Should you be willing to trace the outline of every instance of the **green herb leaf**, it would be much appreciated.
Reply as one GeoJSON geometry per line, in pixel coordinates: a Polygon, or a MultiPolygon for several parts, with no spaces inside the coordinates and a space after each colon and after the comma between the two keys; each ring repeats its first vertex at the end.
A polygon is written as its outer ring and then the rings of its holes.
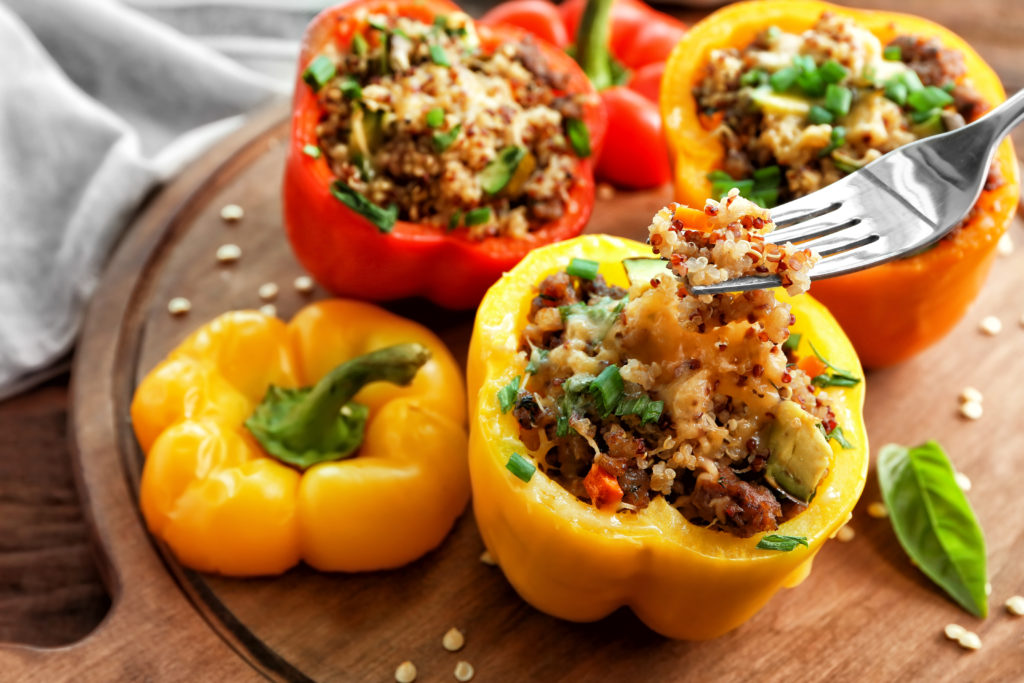
{"type": "Polygon", "coordinates": [[[390,233],[397,220],[398,211],[397,206],[392,205],[385,209],[373,203],[363,195],[353,189],[341,180],[337,180],[332,183],[330,189],[333,196],[347,206],[369,220],[383,233],[390,233]]]}
{"type": "Polygon", "coordinates": [[[799,333],[791,333],[783,345],[783,349],[795,352],[798,348],[802,338],[802,335],[799,333]]]}
{"type": "Polygon", "coordinates": [[[492,211],[490,207],[484,206],[468,211],[465,215],[464,220],[466,227],[471,227],[487,223],[492,220],[492,211]]]}
{"type": "Polygon", "coordinates": [[[356,79],[349,76],[342,80],[338,87],[347,99],[359,100],[362,96],[362,90],[360,84],[356,79]]]}
{"type": "Polygon", "coordinates": [[[550,352],[548,349],[544,349],[532,348],[530,359],[525,369],[526,372],[530,374],[535,374],[539,369],[542,364],[546,363],[550,352]]]}
{"type": "Polygon", "coordinates": [[[775,534],[769,534],[762,537],[757,544],[756,547],[760,549],[787,552],[793,551],[799,545],[809,547],[806,537],[800,536],[791,536],[775,534]]]}
{"type": "Polygon", "coordinates": [[[321,155],[321,150],[317,145],[313,144],[308,144],[303,147],[303,153],[308,156],[314,159],[318,159],[321,155]]]}
{"type": "Polygon", "coordinates": [[[352,41],[352,49],[355,54],[361,57],[366,55],[368,51],[368,43],[362,34],[354,34],[352,41]]]}
{"type": "Polygon", "coordinates": [[[480,172],[479,177],[482,189],[490,195],[496,194],[505,188],[515,173],[518,166],[526,154],[527,149],[517,146],[508,146],[499,150],[496,157],[480,172]]]}
{"type": "Polygon", "coordinates": [[[429,48],[431,59],[434,63],[441,66],[450,67],[451,65],[445,52],[442,46],[436,43],[432,43],[429,48]]]}
{"type": "Polygon", "coordinates": [[[608,365],[591,383],[587,389],[599,399],[604,416],[614,411],[623,393],[624,386],[618,366],[608,365]]]}
{"type": "Polygon", "coordinates": [[[578,302],[568,305],[559,306],[559,310],[563,323],[573,316],[584,316],[590,324],[593,335],[592,342],[600,343],[608,333],[627,302],[627,298],[615,299],[608,297],[602,297],[592,301],[589,305],[585,302],[578,302]]]}
{"type": "Polygon", "coordinates": [[[765,71],[755,68],[743,73],[740,79],[741,86],[754,87],[768,83],[768,75],[765,71]]]}
{"type": "Polygon", "coordinates": [[[983,618],[987,616],[988,608],[985,586],[987,581],[985,541],[979,524],[963,492],[956,483],[952,466],[940,445],[933,440],[912,448],[891,444],[881,447],[877,465],[879,484],[897,538],[911,560],[930,578],[971,614],[983,618]]]}
{"type": "Polygon", "coordinates": [[[458,137],[461,131],[461,124],[458,124],[450,130],[446,132],[437,132],[433,133],[432,140],[435,148],[438,152],[442,152],[448,149],[458,137]]]}
{"type": "Polygon", "coordinates": [[[434,107],[428,111],[425,118],[427,126],[431,128],[438,128],[443,125],[445,116],[445,110],[441,107],[434,107]]]}
{"type": "Polygon", "coordinates": [[[567,274],[587,280],[592,280],[597,276],[600,264],[596,261],[573,257],[566,269],[567,274]]]}
{"type": "Polygon", "coordinates": [[[827,109],[819,105],[814,105],[809,109],[808,118],[809,122],[813,124],[822,124],[831,123],[833,120],[833,114],[827,109]]]}
{"type": "Polygon", "coordinates": [[[843,448],[848,450],[853,448],[853,444],[847,439],[841,426],[837,425],[833,430],[825,434],[826,439],[835,440],[843,448]]]}
{"type": "Polygon", "coordinates": [[[518,375],[505,385],[497,392],[497,396],[502,414],[508,413],[515,404],[519,392],[522,376],[518,375]]]}
{"type": "Polygon", "coordinates": [[[367,23],[373,28],[380,31],[385,32],[389,32],[389,26],[385,22],[375,18],[370,18],[367,23]]]}
{"type": "Polygon", "coordinates": [[[831,375],[818,375],[814,380],[817,385],[817,379],[827,377],[830,384],[819,384],[819,386],[854,386],[862,380],[848,371],[840,369],[832,364],[817,350],[812,342],[809,342],[812,350],[816,357],[821,361],[832,371],[831,375]]]}
{"type": "Polygon", "coordinates": [[[302,73],[302,79],[311,87],[314,92],[318,91],[333,79],[337,72],[335,62],[325,55],[319,55],[309,63],[302,73]]]}
{"type": "Polygon", "coordinates": [[[902,57],[900,45],[890,45],[883,49],[883,58],[888,61],[901,61],[902,57]]]}
{"type": "Polygon", "coordinates": [[[536,466],[529,460],[517,453],[513,453],[509,458],[506,464],[506,468],[514,475],[523,481],[528,483],[531,479],[536,470],[536,466]]]}
{"type": "Polygon", "coordinates": [[[590,144],[589,130],[586,124],[583,120],[575,118],[565,118],[566,133],[575,154],[581,158],[586,158],[590,156],[592,152],[590,144]]]}
{"type": "Polygon", "coordinates": [[[457,209],[450,217],[448,223],[448,230],[451,231],[457,228],[461,222],[463,215],[462,211],[457,209]]]}

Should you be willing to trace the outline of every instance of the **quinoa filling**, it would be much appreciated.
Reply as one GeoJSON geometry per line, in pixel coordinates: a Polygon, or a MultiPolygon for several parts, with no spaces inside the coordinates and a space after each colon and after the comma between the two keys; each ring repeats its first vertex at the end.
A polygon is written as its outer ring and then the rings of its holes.
{"type": "Polygon", "coordinates": [[[491,54],[482,54],[472,20],[461,12],[439,17],[432,23],[362,11],[354,18],[366,27],[346,46],[334,46],[309,64],[307,82],[317,91],[323,114],[317,128],[319,153],[324,154],[349,205],[369,202],[372,210],[392,212],[392,218],[437,226],[445,230],[465,230],[473,240],[496,235],[522,237],[565,214],[580,157],[589,154],[589,135],[583,120],[584,95],[566,93],[567,75],[552,70],[531,39],[503,44],[491,54]]]}
{"type": "Polygon", "coordinates": [[[554,273],[540,282],[520,342],[527,372],[503,390],[502,407],[513,411],[523,441],[545,473],[581,500],[623,515],[645,507],[659,495],[692,522],[744,537],[773,529],[806,507],[833,460],[829,439],[848,445],[827,393],[830,386],[849,386],[861,380],[820,361],[809,343],[790,335],[792,311],[769,290],[693,297],[686,287],[745,274],[768,272],[786,276],[791,293],[805,290],[815,255],[794,247],[765,244],[764,234],[773,227],[768,212],[732,192],[723,202],[708,201],[702,228],[687,227],[692,213],[674,205],[657,212],[650,227],[650,241],[663,259],[635,259],[624,262],[630,275],[629,289],[607,285],[592,263],[574,259],[565,272],[554,273]]]}
{"type": "MultiPolygon", "coordinates": [[[[982,115],[989,107],[971,87],[961,52],[943,47],[937,39],[903,35],[883,47],[876,36],[849,19],[825,12],[810,30],[798,35],[770,27],[745,49],[713,50],[703,78],[693,90],[705,126],[717,134],[725,148],[724,168],[709,175],[716,198],[734,187],[762,206],[770,207],[813,192],[866,165],[883,154],[915,140],[957,128],[982,115]]],[[[1002,183],[994,166],[987,185],[990,190],[1002,183]]]]}

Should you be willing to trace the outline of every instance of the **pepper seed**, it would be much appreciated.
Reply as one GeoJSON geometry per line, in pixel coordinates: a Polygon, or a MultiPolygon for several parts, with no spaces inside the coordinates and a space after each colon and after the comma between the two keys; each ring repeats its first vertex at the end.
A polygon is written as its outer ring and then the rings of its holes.
{"type": "Polygon", "coordinates": [[[878,501],[870,503],[867,507],[867,514],[873,518],[880,519],[888,517],[888,510],[884,503],[878,501]]]}
{"type": "Polygon", "coordinates": [[[1024,616],[1024,596],[1019,595],[1015,595],[1006,600],[1005,607],[1009,613],[1016,616],[1024,616]]]}
{"type": "Polygon", "coordinates": [[[469,682],[473,678],[475,671],[471,664],[463,660],[457,663],[454,672],[455,679],[461,683],[469,682]]]}
{"type": "Polygon", "coordinates": [[[236,204],[228,204],[223,207],[220,212],[220,216],[222,220],[228,223],[232,223],[240,221],[244,216],[244,211],[242,207],[236,204]]]}
{"type": "Polygon", "coordinates": [[[967,401],[960,406],[960,414],[965,418],[971,420],[977,420],[982,416],[983,412],[982,404],[979,402],[971,401],[967,401]]]}
{"type": "Polygon", "coordinates": [[[445,649],[451,652],[459,651],[463,647],[465,640],[463,633],[459,629],[452,627],[443,635],[442,644],[445,649]]]}
{"type": "Polygon", "coordinates": [[[223,264],[228,264],[236,262],[241,256],[241,248],[235,244],[223,244],[216,250],[216,257],[217,261],[223,264]]]}
{"type": "Polygon", "coordinates": [[[980,323],[980,330],[985,334],[989,336],[994,336],[1000,333],[1002,329],[1002,322],[997,316],[986,316],[980,323]]]}
{"type": "Polygon", "coordinates": [[[294,286],[297,291],[303,294],[307,294],[313,291],[315,285],[313,279],[309,276],[298,276],[294,281],[294,286]]]}
{"type": "Polygon", "coordinates": [[[951,640],[958,640],[968,631],[962,626],[955,623],[946,624],[944,631],[946,637],[951,640]]]}
{"type": "Polygon", "coordinates": [[[187,298],[181,297],[175,297],[170,300],[167,307],[170,314],[176,316],[187,314],[191,309],[191,303],[187,298]]]}
{"type": "Polygon", "coordinates": [[[258,294],[261,299],[265,301],[269,301],[273,300],[277,297],[279,290],[278,286],[272,282],[267,282],[260,286],[258,290],[258,294]]]}
{"type": "Polygon", "coordinates": [[[396,668],[395,675],[395,679],[397,683],[412,683],[417,678],[417,670],[415,666],[412,662],[407,660],[403,662],[396,668]]]}
{"type": "Polygon", "coordinates": [[[971,631],[965,631],[957,640],[960,646],[965,649],[974,650],[979,650],[982,646],[981,638],[975,633],[971,631]]]}

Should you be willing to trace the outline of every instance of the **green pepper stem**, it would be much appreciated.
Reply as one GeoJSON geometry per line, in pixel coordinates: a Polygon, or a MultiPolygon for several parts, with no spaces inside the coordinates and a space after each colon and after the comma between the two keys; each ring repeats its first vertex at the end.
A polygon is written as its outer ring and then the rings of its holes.
{"type": "Polygon", "coordinates": [[[610,17],[613,0],[587,0],[577,31],[576,40],[576,60],[597,90],[603,90],[615,84],[611,64],[611,56],[608,48],[610,36],[610,17]]]}

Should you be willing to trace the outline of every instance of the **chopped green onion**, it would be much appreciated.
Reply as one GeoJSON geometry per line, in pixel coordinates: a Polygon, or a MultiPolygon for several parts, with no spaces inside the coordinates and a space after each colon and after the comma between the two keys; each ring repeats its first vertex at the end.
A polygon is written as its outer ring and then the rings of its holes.
{"type": "Polygon", "coordinates": [[[800,73],[799,69],[795,67],[785,67],[773,73],[769,78],[769,83],[772,89],[777,92],[783,92],[792,87],[800,73]]]}
{"type": "Polygon", "coordinates": [[[772,189],[756,190],[750,193],[748,198],[763,208],[772,208],[777,204],[779,195],[779,188],[772,189]]]}
{"type": "Polygon", "coordinates": [[[522,377],[518,375],[505,385],[497,392],[497,396],[502,414],[508,413],[515,404],[519,391],[522,377]]]}
{"type": "Polygon", "coordinates": [[[441,45],[434,43],[429,46],[431,60],[438,65],[447,67],[451,66],[446,53],[441,45]]]}
{"type": "Polygon", "coordinates": [[[381,233],[390,233],[397,219],[398,211],[397,206],[392,205],[385,209],[375,204],[363,195],[353,189],[341,180],[337,180],[332,183],[330,189],[333,196],[351,209],[368,219],[378,228],[381,233]]]}
{"type": "Polygon", "coordinates": [[[586,124],[583,120],[575,118],[568,118],[565,120],[566,132],[574,152],[579,158],[586,158],[590,156],[592,152],[590,144],[590,140],[589,131],[586,124]]]}
{"type": "Polygon", "coordinates": [[[907,99],[909,92],[907,86],[901,81],[892,79],[885,84],[884,93],[886,97],[902,107],[906,104],[907,99]]]}
{"type": "Polygon", "coordinates": [[[823,80],[829,84],[838,83],[848,76],[849,70],[834,59],[829,59],[818,68],[818,72],[823,80]]]}
{"type": "Polygon", "coordinates": [[[717,196],[719,199],[727,195],[732,188],[738,189],[740,194],[744,196],[748,195],[753,191],[754,183],[753,179],[736,180],[730,179],[727,181],[716,181],[712,183],[712,189],[713,195],[717,196]]]}
{"type": "Polygon", "coordinates": [[[623,381],[618,367],[614,365],[609,365],[595,378],[590,382],[588,390],[599,399],[604,415],[608,415],[615,409],[622,395],[624,388],[623,381]]]}
{"type": "Polygon", "coordinates": [[[573,257],[565,271],[570,275],[587,280],[592,280],[598,275],[599,263],[596,261],[573,257]]]}
{"type": "Polygon", "coordinates": [[[629,414],[636,415],[641,418],[641,423],[645,424],[659,420],[662,414],[664,407],[664,401],[653,401],[646,395],[642,395],[634,398],[620,400],[615,410],[615,415],[620,417],[629,414]]]}
{"type": "Polygon", "coordinates": [[[308,144],[303,147],[303,153],[310,157],[314,159],[318,159],[321,155],[321,149],[316,145],[312,144],[308,144]]]}
{"type": "Polygon", "coordinates": [[[487,193],[491,195],[497,194],[507,186],[527,151],[524,147],[508,146],[501,149],[496,156],[479,174],[479,179],[482,189],[487,193]]]}
{"type": "Polygon", "coordinates": [[[531,479],[536,470],[536,466],[531,462],[518,453],[512,453],[506,464],[506,468],[514,475],[523,481],[528,483],[531,479]]]}
{"type": "Polygon", "coordinates": [[[375,29],[383,32],[387,32],[390,30],[388,25],[384,22],[378,19],[372,18],[367,22],[371,27],[375,29]]]}
{"type": "Polygon", "coordinates": [[[814,97],[819,97],[824,94],[826,86],[825,82],[821,76],[817,71],[810,71],[800,74],[797,78],[797,84],[801,90],[808,95],[814,97]]]}
{"type": "Polygon", "coordinates": [[[837,116],[844,116],[849,113],[852,102],[852,91],[848,88],[843,87],[833,84],[829,84],[826,89],[824,107],[837,116]]]}
{"type": "Polygon", "coordinates": [[[755,170],[752,175],[755,185],[755,189],[762,189],[766,187],[777,187],[781,180],[781,168],[777,165],[772,165],[755,170]]]}
{"type": "Polygon", "coordinates": [[[813,124],[822,124],[831,123],[833,120],[833,114],[827,109],[818,105],[812,105],[808,114],[808,120],[813,124]]]}
{"type": "Polygon", "coordinates": [[[466,213],[464,219],[466,227],[471,227],[487,223],[492,220],[492,211],[490,207],[484,206],[472,210],[466,213]]]}
{"type": "Polygon", "coordinates": [[[791,333],[783,345],[783,349],[795,352],[798,348],[803,335],[799,333],[791,333]]]}
{"type": "Polygon", "coordinates": [[[453,230],[458,227],[462,219],[462,211],[457,209],[450,217],[448,223],[448,229],[449,231],[453,230]]]}
{"type": "Polygon", "coordinates": [[[928,86],[924,88],[910,93],[907,99],[907,104],[917,112],[923,112],[933,109],[945,107],[953,102],[953,97],[943,89],[935,86],[928,86]]]}
{"type": "Polygon", "coordinates": [[[447,29],[448,19],[447,15],[438,15],[434,17],[433,25],[441,29],[447,29]]]}
{"type": "Polygon", "coordinates": [[[352,49],[355,54],[361,57],[366,55],[368,51],[368,44],[365,38],[360,34],[355,34],[352,40],[352,49]]]}
{"type": "Polygon", "coordinates": [[[316,92],[333,79],[337,72],[335,62],[325,55],[320,55],[313,59],[302,73],[302,79],[316,92]]]}
{"type": "Polygon", "coordinates": [[[901,48],[897,45],[890,45],[885,47],[883,53],[883,58],[888,61],[900,61],[902,58],[901,48]]]}
{"type": "Polygon", "coordinates": [[[845,137],[846,133],[845,127],[841,126],[834,126],[830,135],[830,140],[829,145],[824,148],[819,154],[819,157],[823,157],[828,155],[843,145],[846,141],[845,137]]]}
{"type": "Polygon", "coordinates": [[[445,112],[442,107],[434,107],[427,112],[426,117],[426,124],[431,128],[438,128],[442,126],[444,122],[445,112]]]}
{"type": "Polygon", "coordinates": [[[359,82],[355,79],[349,76],[344,78],[339,85],[339,89],[346,98],[356,100],[361,99],[362,95],[362,90],[359,82]]]}
{"type": "Polygon", "coordinates": [[[762,537],[757,544],[756,547],[760,549],[787,552],[794,550],[799,544],[809,548],[807,538],[803,536],[791,536],[775,534],[769,534],[762,537]]]}
{"type": "Polygon", "coordinates": [[[764,84],[768,81],[768,75],[763,70],[755,68],[743,73],[740,79],[740,84],[743,86],[750,86],[752,87],[764,84]]]}
{"type": "Polygon", "coordinates": [[[437,132],[433,133],[432,140],[435,148],[438,152],[442,152],[448,149],[454,142],[457,138],[461,130],[461,124],[458,124],[448,132],[437,132]]]}
{"type": "Polygon", "coordinates": [[[928,122],[933,119],[938,120],[940,115],[940,109],[929,109],[931,110],[917,111],[910,112],[909,117],[914,124],[922,124],[928,122]]]}
{"type": "Polygon", "coordinates": [[[792,60],[793,66],[803,73],[808,73],[816,70],[815,60],[809,55],[795,55],[792,60]]]}

